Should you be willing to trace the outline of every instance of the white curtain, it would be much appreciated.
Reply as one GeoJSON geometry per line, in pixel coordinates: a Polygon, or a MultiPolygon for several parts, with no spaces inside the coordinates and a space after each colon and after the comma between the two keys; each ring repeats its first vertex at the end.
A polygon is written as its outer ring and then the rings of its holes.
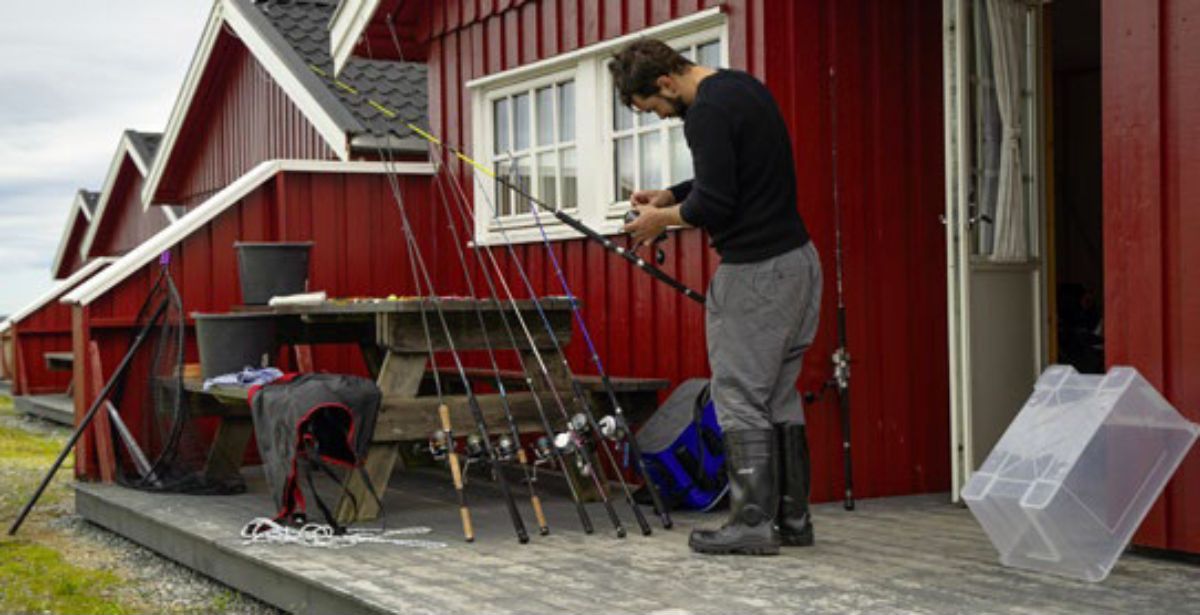
{"type": "Polygon", "coordinates": [[[1024,54],[1024,38],[1026,11],[1024,3],[1019,0],[986,0],[997,106],[1003,124],[998,189],[995,214],[995,238],[991,260],[1004,262],[1023,261],[1029,258],[1028,224],[1024,190],[1021,154],[1022,120],[1021,116],[1022,96],[1021,64],[1024,54]]]}

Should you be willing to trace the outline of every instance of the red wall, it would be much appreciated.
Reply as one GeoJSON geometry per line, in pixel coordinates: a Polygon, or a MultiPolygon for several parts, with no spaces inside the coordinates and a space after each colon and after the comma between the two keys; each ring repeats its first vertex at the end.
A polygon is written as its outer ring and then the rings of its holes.
{"type": "MultiPolygon", "coordinates": [[[[872,496],[943,490],[949,487],[949,449],[944,234],[937,215],[943,211],[941,19],[938,3],[924,0],[835,2],[831,1],[735,0],[727,2],[732,65],[762,77],[775,95],[791,128],[796,156],[801,210],[824,257],[826,280],[823,326],[807,361],[802,387],[811,391],[830,375],[829,356],[835,345],[833,239],[828,74],[831,62],[838,70],[840,193],[844,210],[849,346],[854,358],[854,425],[855,485],[859,495],[872,496]]],[[[470,143],[470,100],[464,82],[689,14],[717,3],[692,0],[664,2],[581,0],[499,1],[448,0],[433,11],[429,49],[431,125],[452,143],[470,143]]],[[[590,242],[568,241],[556,245],[574,291],[581,295],[588,324],[607,367],[613,374],[668,377],[674,381],[707,376],[702,310],[590,242]]],[[[814,498],[835,500],[842,492],[841,445],[836,406],[832,400],[808,409],[814,458],[814,498]]],[[[694,288],[704,288],[718,262],[700,231],[678,232],[666,246],[666,270],[694,288]]],[[[518,247],[541,293],[561,294],[540,244],[518,247]]],[[[590,371],[578,334],[569,355],[577,371],[590,371]]],[[[445,257],[442,278],[451,277],[458,264],[445,257]]]]}
{"type": "MultiPolygon", "coordinates": [[[[1191,420],[1200,421],[1200,278],[1200,246],[1193,237],[1200,227],[1200,177],[1194,172],[1200,162],[1200,16],[1200,2],[1193,0],[1160,0],[1141,2],[1105,0],[1102,6],[1104,194],[1106,349],[1109,364],[1135,366],[1191,420]]],[[[1134,539],[1140,545],[1200,553],[1200,453],[1193,449],[1134,539]]]]}
{"type": "MultiPolygon", "coordinates": [[[[236,241],[314,241],[310,287],[336,297],[413,294],[397,206],[384,176],[359,174],[284,174],[267,183],[173,248],[171,273],[180,293],[185,315],[197,312],[226,312],[241,302],[236,255],[232,244],[236,241]]],[[[105,379],[126,353],[132,323],[158,272],[157,262],[146,266],[84,309],[81,333],[98,342],[105,379]]],[[[416,234],[428,238],[436,234],[416,204],[429,201],[428,177],[402,177],[399,181],[416,234]]],[[[317,369],[337,372],[365,374],[358,347],[318,346],[313,348],[317,369]]],[[[140,407],[145,378],[133,376],[120,412],[134,430],[143,425],[140,407]]],[[[130,374],[146,374],[145,356],[138,356],[130,374]]],[[[76,394],[76,406],[86,408],[92,399],[91,392],[76,394]]],[[[77,377],[90,381],[90,364],[77,367],[77,377]]],[[[198,362],[198,356],[189,335],[188,362],[198,362]]],[[[426,244],[424,250],[431,253],[433,246],[426,244]]]]}
{"type": "Polygon", "coordinates": [[[313,127],[242,43],[226,30],[220,34],[191,108],[191,113],[184,123],[172,152],[164,152],[171,157],[154,202],[194,206],[243,175],[260,162],[273,159],[336,159],[336,155],[313,127]]]}
{"type": "Polygon", "coordinates": [[[99,224],[89,252],[92,257],[105,256],[120,256],[131,250],[168,225],[168,220],[162,211],[155,207],[144,209],[141,194],[143,178],[130,156],[125,154],[101,217],[95,224],[99,224]]]}
{"type": "Polygon", "coordinates": [[[89,227],[89,222],[83,214],[79,212],[68,222],[71,226],[70,234],[67,240],[67,248],[59,268],[53,272],[54,279],[65,279],[81,268],[84,263],[79,250],[81,242],[89,227]]]}
{"type": "MultiPolygon", "coordinates": [[[[14,362],[13,395],[36,395],[65,392],[72,377],[71,372],[47,370],[44,358],[45,352],[72,352],[72,328],[70,308],[58,302],[57,298],[14,325],[14,362]]],[[[63,288],[62,294],[69,292],[72,288],[63,288]]]]}

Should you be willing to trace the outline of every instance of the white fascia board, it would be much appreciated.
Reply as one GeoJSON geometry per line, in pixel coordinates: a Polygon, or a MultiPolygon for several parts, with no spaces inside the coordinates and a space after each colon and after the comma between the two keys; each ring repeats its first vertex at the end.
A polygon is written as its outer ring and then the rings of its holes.
{"type": "MultiPolygon", "coordinates": [[[[61,266],[65,257],[68,244],[74,226],[77,218],[82,215],[89,224],[91,220],[84,198],[84,193],[81,189],[77,194],[69,212],[50,272],[54,274],[61,266]]],[[[80,253],[82,258],[86,258],[81,247],[80,253]]]]}
{"type": "Polygon", "coordinates": [[[155,157],[146,176],[142,191],[143,210],[147,210],[153,202],[153,196],[156,191],[172,153],[188,111],[193,101],[205,68],[224,24],[224,3],[216,0],[211,11],[196,50],[185,76],[183,85],[172,109],[155,157]]]}
{"type": "Polygon", "coordinates": [[[267,181],[282,173],[356,173],[410,175],[433,175],[434,166],[427,162],[407,162],[391,163],[354,161],[272,160],[261,163],[159,232],[122,257],[108,269],[75,289],[60,300],[64,303],[88,305],[165,252],[191,235],[267,181]]]}
{"type": "MultiPolygon", "coordinates": [[[[295,50],[283,43],[284,48],[277,49],[266,39],[247,13],[254,10],[254,21],[265,22],[266,20],[248,0],[222,0],[227,6],[225,13],[226,21],[254,56],[309,121],[342,161],[350,160],[348,128],[362,129],[357,120],[346,113],[341,123],[321,104],[305,81],[316,82],[313,86],[329,98],[331,103],[341,108],[341,102],[318,81],[318,77],[304,65],[302,74],[296,74],[280,54],[295,54],[295,50]]],[[[297,56],[295,64],[304,61],[297,56]]],[[[268,23],[264,28],[275,28],[268,23]]]]}
{"type": "Polygon", "coordinates": [[[97,205],[90,224],[81,244],[80,252],[83,259],[89,258],[91,248],[109,202],[122,165],[126,157],[130,157],[145,177],[145,166],[138,164],[138,156],[127,131],[122,136],[117,149],[112,160],[104,183],[97,201],[97,205]]]}
{"type": "Polygon", "coordinates": [[[728,9],[723,3],[687,16],[632,33],[598,42],[584,47],[535,62],[468,81],[466,87],[472,90],[484,88],[516,80],[526,80],[538,75],[562,70],[564,66],[574,65],[582,59],[609,51],[614,51],[628,43],[643,38],[673,38],[695,31],[702,30],[724,23],[724,14],[728,9]]]}
{"type": "Polygon", "coordinates": [[[381,0],[342,0],[333,16],[329,26],[331,45],[330,53],[334,63],[334,75],[339,74],[351,57],[356,46],[381,5],[381,0]]]}
{"type": "Polygon", "coordinates": [[[9,317],[8,322],[12,324],[17,324],[25,318],[36,312],[46,305],[58,298],[73,287],[91,276],[99,270],[115,262],[117,258],[105,257],[90,261],[69,277],[55,284],[51,289],[23,308],[9,317]]]}

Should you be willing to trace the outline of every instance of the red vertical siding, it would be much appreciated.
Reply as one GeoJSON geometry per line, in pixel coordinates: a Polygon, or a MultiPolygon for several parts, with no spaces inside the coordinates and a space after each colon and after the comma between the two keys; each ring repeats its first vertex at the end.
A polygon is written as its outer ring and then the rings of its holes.
{"type": "Polygon", "coordinates": [[[171,157],[154,201],[193,206],[231,183],[262,161],[281,158],[304,159],[336,159],[336,155],[296,106],[243,44],[226,31],[220,35],[173,150],[165,153],[171,157]]]}
{"type": "MultiPolygon", "coordinates": [[[[824,325],[807,360],[803,388],[812,390],[830,375],[828,357],[835,344],[833,252],[828,75],[831,64],[838,72],[840,187],[845,224],[847,297],[855,377],[854,438],[857,487],[864,496],[943,490],[949,485],[948,374],[946,363],[943,234],[937,215],[943,210],[941,136],[941,15],[937,2],[732,0],[724,3],[729,22],[731,64],[763,78],[778,99],[792,131],[802,212],[822,253],[826,272],[824,325]]],[[[451,0],[433,14],[429,48],[431,125],[453,143],[470,143],[469,98],[466,81],[674,19],[716,4],[710,1],[556,0],[493,3],[451,0]]],[[[566,241],[555,246],[573,290],[581,296],[588,325],[607,368],[615,374],[668,377],[675,381],[708,375],[701,309],[616,260],[592,242],[566,241]]],[[[835,404],[826,402],[809,409],[817,476],[813,495],[830,500],[841,494],[840,435],[835,404]]],[[[666,246],[666,270],[696,288],[704,288],[718,262],[699,230],[679,231],[666,246]]],[[[534,243],[516,248],[540,292],[561,293],[544,248],[534,243]]],[[[568,355],[578,371],[592,372],[578,330],[568,355]]],[[[439,254],[449,263],[442,276],[457,270],[452,253],[439,254]]]]}
{"type": "Polygon", "coordinates": [[[143,179],[138,169],[130,157],[126,155],[119,169],[117,178],[107,199],[101,218],[93,223],[98,225],[89,252],[89,257],[110,256],[119,256],[131,250],[168,225],[168,220],[161,209],[156,207],[144,208],[141,197],[143,179]]]}
{"type": "MultiPolygon", "coordinates": [[[[402,243],[397,203],[385,176],[361,174],[284,174],[262,186],[173,248],[172,274],[180,292],[185,314],[228,311],[241,303],[236,258],[234,241],[314,241],[310,286],[336,297],[414,294],[406,253],[402,243]]],[[[132,321],[156,276],[158,264],[151,263],[87,307],[84,325],[99,345],[106,378],[126,351],[132,321]]],[[[431,238],[437,232],[423,208],[408,205],[430,201],[429,179],[425,177],[401,177],[398,183],[416,234],[431,238]]],[[[314,355],[317,370],[366,374],[358,347],[317,346],[314,355]]],[[[134,378],[120,409],[129,424],[145,427],[140,412],[143,380],[134,378]]],[[[77,403],[85,406],[91,401],[84,389],[76,389],[77,403]]],[[[194,341],[189,337],[187,361],[198,361],[194,341]]],[[[144,357],[138,357],[131,374],[145,373],[144,357]]]]}
{"type": "Polygon", "coordinates": [[[84,263],[79,250],[81,242],[88,229],[89,222],[80,212],[69,223],[71,227],[62,261],[58,269],[52,273],[55,279],[64,279],[80,269],[84,263]]]}
{"type": "MultiPolygon", "coordinates": [[[[1200,16],[1200,1],[1164,0],[1135,3],[1107,0],[1102,4],[1102,31],[1106,349],[1109,364],[1135,366],[1191,420],[1200,420],[1200,381],[1194,376],[1200,364],[1200,248],[1190,239],[1200,227],[1200,181],[1192,171],[1200,161],[1200,16]]],[[[1193,449],[1134,539],[1140,545],[1200,553],[1200,455],[1193,449]]]]}

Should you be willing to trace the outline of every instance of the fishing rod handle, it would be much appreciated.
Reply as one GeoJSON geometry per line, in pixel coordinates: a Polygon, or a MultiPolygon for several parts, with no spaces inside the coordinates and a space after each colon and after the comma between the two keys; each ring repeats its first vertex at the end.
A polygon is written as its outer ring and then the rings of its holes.
{"type": "Polygon", "coordinates": [[[440,404],[438,410],[439,415],[443,430],[446,435],[448,444],[447,451],[447,456],[454,486],[459,495],[460,511],[463,526],[464,536],[467,542],[473,542],[475,537],[471,517],[465,499],[462,474],[457,455],[454,449],[450,418],[450,411],[448,405],[440,404]]]}

